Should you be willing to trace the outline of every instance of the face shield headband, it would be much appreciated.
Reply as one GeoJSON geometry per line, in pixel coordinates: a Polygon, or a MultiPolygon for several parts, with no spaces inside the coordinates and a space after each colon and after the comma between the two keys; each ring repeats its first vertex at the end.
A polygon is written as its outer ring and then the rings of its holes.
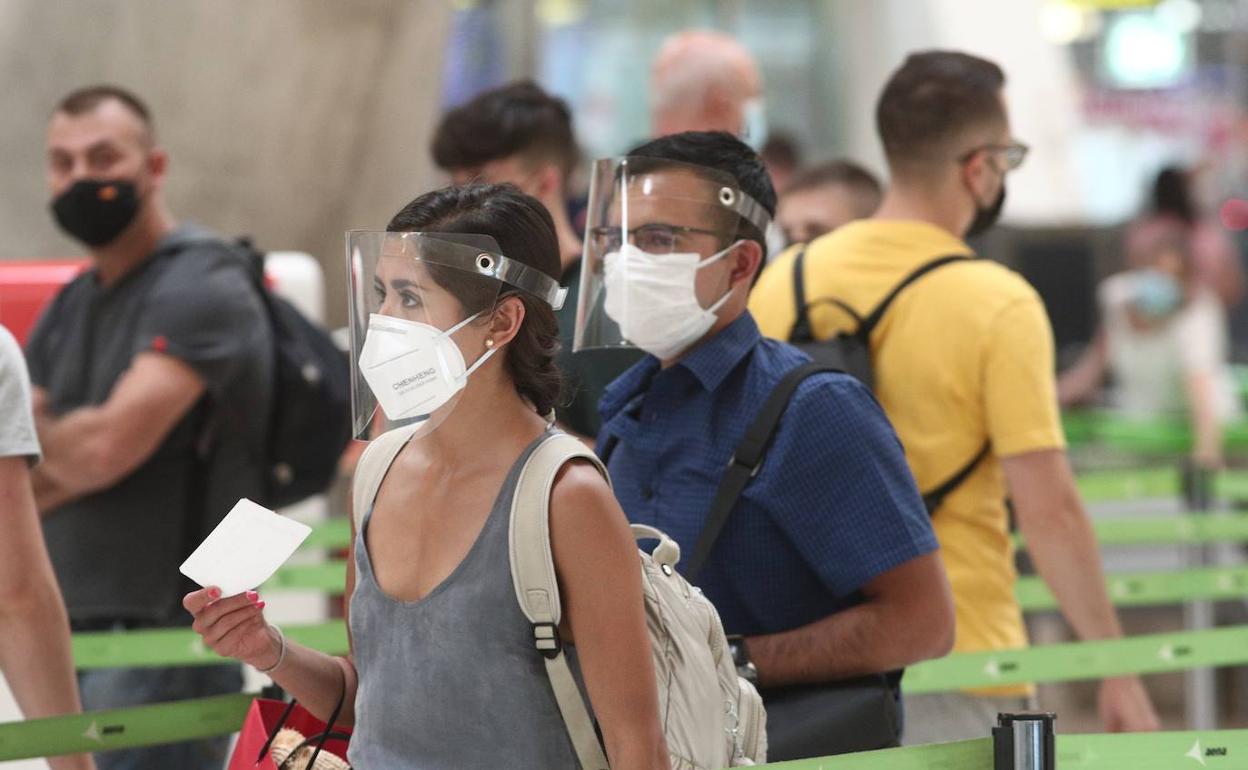
{"type": "Polygon", "coordinates": [[[474,322],[489,315],[501,294],[512,287],[559,308],[567,292],[546,273],[503,256],[492,238],[454,233],[395,233],[380,231],[351,231],[347,237],[348,276],[350,288],[354,428],[356,437],[368,438],[403,424],[421,423],[420,435],[436,428],[454,408],[471,374],[497,351],[474,322]]]}
{"type": "Polygon", "coordinates": [[[671,160],[630,156],[596,161],[593,168],[573,351],[619,347],[638,348],[667,361],[689,347],[713,325],[718,311],[729,295],[699,290],[699,274],[747,240],[762,240],[771,223],[771,214],[753,198],[740,190],[733,176],[718,170],[671,160]]]}

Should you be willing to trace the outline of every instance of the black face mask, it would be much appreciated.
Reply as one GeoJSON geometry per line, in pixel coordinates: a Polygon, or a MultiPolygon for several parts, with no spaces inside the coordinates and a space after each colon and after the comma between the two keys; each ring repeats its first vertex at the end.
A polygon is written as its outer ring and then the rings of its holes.
{"type": "Polygon", "coordinates": [[[132,223],[140,208],[140,204],[135,183],[123,180],[80,180],[52,201],[51,208],[56,222],[70,236],[91,247],[103,246],[113,241],[132,223]]]}
{"type": "Polygon", "coordinates": [[[964,234],[964,239],[971,239],[983,233],[996,224],[1004,205],[1006,194],[1006,190],[1003,182],[999,195],[993,204],[987,207],[981,207],[977,206],[976,215],[964,234]]]}

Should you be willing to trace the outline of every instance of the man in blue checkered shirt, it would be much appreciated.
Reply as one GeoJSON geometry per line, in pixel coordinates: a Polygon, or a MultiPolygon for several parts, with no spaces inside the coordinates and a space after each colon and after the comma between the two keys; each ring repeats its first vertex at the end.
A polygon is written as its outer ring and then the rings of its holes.
{"type": "MultiPolygon", "coordinates": [[[[604,422],[597,449],[607,460],[617,495],[630,521],[656,526],[676,539],[687,559],[691,555],[730,457],[769,394],[786,373],[810,359],[795,347],[762,337],[746,307],[749,290],[765,256],[764,233],[774,210],[775,194],[762,162],[748,146],[723,132],[688,132],[650,141],[623,158],[597,161],[592,178],[586,253],[576,339],[578,349],[630,344],[651,353],[609,386],[599,406],[604,422]]],[[[868,388],[846,374],[826,372],[808,376],[793,394],[761,466],[740,497],[696,582],[718,608],[727,634],[741,636],[766,698],[777,689],[892,671],[949,652],[955,634],[952,601],[931,525],[896,435],[868,388]]]]}

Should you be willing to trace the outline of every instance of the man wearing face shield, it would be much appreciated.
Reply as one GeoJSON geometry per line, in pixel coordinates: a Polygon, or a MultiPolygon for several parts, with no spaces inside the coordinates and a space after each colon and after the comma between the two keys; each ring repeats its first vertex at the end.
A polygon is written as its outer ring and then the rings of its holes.
{"type": "MultiPolygon", "coordinates": [[[[1020,276],[988,260],[958,260],[926,274],[896,296],[870,340],[876,395],[900,435],[917,482],[925,493],[953,488],[931,512],[958,610],[955,651],[966,652],[1024,647],[1028,641],[1014,590],[1016,576],[1005,500],[1008,493],[1030,556],[1081,640],[1121,637],[1120,623],[1106,594],[1098,547],[1067,461],[1055,394],[1053,337],[1041,298],[1020,276]]],[[[1004,74],[994,63],[962,53],[936,51],[913,54],[891,77],[878,100],[876,118],[892,180],[877,214],[815,240],[805,248],[803,271],[807,312],[817,341],[857,327],[843,306],[865,317],[903,280],[946,256],[974,256],[965,241],[993,225],[1003,205],[1007,173],[1022,163],[1027,148],[1012,138],[1003,92],[1004,74]]],[[[1025,707],[1033,689],[1023,686],[968,693],[907,697],[907,743],[924,743],[977,737],[997,713],[1025,707]]],[[[800,246],[778,260],[762,277],[750,301],[765,334],[787,339],[797,318],[793,271],[800,246]]],[[[1157,729],[1158,719],[1138,677],[1105,680],[1100,691],[1100,712],[1107,731],[1157,729]]]]}
{"type": "MultiPolygon", "coordinates": [[[[60,102],[52,117],[47,135],[47,172],[54,218],[63,231],[88,249],[92,266],[60,291],[39,320],[27,344],[37,430],[45,461],[32,470],[32,482],[49,550],[75,632],[110,632],[187,624],[179,600],[187,585],[177,567],[240,497],[259,497],[264,490],[265,444],[272,398],[272,338],[262,301],[238,255],[206,231],[176,222],[163,199],[169,157],[157,142],[149,111],[136,96],[116,87],[101,86],[75,91],[60,102]]],[[[92,710],[199,697],[239,690],[242,676],[237,665],[196,668],[111,669],[82,672],[79,677],[84,707],[92,710]]],[[[100,768],[220,768],[228,742],[225,738],[102,754],[100,768]]]]}
{"type": "MultiPolygon", "coordinates": [[[[781,378],[810,359],[793,347],[762,338],[746,306],[749,289],[765,256],[764,236],[776,199],[761,159],[742,142],[723,132],[688,132],[648,142],[623,158],[600,160],[594,165],[576,347],[637,347],[650,354],[609,386],[604,396],[598,450],[610,468],[617,496],[631,521],[660,528],[679,542],[687,569],[726,467],[749,425],[781,378]]],[[[727,633],[743,637],[737,662],[754,666],[769,710],[769,759],[797,759],[775,735],[784,720],[774,708],[785,692],[825,688],[833,681],[888,672],[946,652],[952,640],[952,606],[931,529],[895,435],[867,389],[845,374],[823,371],[804,380],[788,403],[764,460],[735,503],[695,582],[717,606],[727,633]]]]}
{"type": "MultiPolygon", "coordinates": [[[[555,312],[564,300],[554,226],[543,204],[508,185],[472,185],[435,190],[412,201],[393,217],[386,232],[358,231],[347,234],[356,435],[374,439],[360,466],[372,469],[370,451],[397,437],[401,440],[371,505],[361,505],[345,591],[352,654],[337,658],[288,641],[266,621],[255,594],[223,597],[211,586],[184,597],[197,629],[213,650],[263,669],[315,714],[326,719],[342,697],[341,723],[355,725],[348,759],[356,767],[414,770],[502,767],[572,770],[581,767],[541,652],[534,647],[535,628],[521,612],[511,574],[508,520],[521,469],[553,431],[548,422],[560,389],[555,312]]],[[[569,665],[582,681],[612,769],[659,770],[668,766],[642,598],[642,581],[635,541],[603,475],[582,459],[562,466],[550,492],[548,530],[563,612],[556,638],[577,652],[569,665]]]]}
{"type": "Polygon", "coordinates": [[[555,409],[560,427],[592,441],[599,429],[598,403],[605,386],[638,360],[634,350],[599,350],[573,353],[572,332],[575,326],[576,299],[581,271],[582,242],[570,220],[567,203],[568,182],[579,157],[570,112],[565,102],[530,81],[517,81],[485,92],[445,114],[437,127],[431,149],[433,159],[458,185],[473,182],[514,184],[524,192],[542,201],[551,215],[558,239],[562,273],[561,282],[570,292],[565,306],[558,311],[561,347],[558,360],[566,389],[555,409]]]}

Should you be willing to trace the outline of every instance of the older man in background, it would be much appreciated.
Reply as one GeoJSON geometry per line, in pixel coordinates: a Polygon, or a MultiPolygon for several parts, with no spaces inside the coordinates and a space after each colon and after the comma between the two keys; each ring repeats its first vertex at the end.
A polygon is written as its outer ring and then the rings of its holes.
{"type": "Polygon", "coordinates": [[[723,33],[704,30],[686,30],[667,38],[653,61],[651,75],[651,132],[656,137],[688,131],[725,131],[741,138],[757,149],[766,139],[762,76],[755,58],[739,41],[723,33]]]}

